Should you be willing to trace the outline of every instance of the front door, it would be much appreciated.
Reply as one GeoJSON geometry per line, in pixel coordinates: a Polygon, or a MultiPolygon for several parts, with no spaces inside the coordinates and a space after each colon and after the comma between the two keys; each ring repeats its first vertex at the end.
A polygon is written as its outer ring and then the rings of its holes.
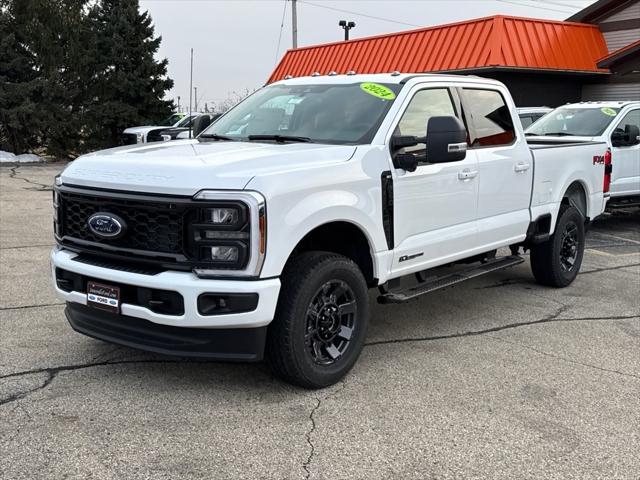
{"type": "MultiPolygon", "coordinates": [[[[612,173],[611,194],[615,196],[636,195],[640,192],[640,144],[636,143],[635,145],[612,147],[612,160],[613,168],[612,173]]],[[[625,125],[634,125],[640,128],[640,109],[630,111],[626,114],[616,127],[616,131],[625,132],[625,125]]]]}
{"type": "MultiPolygon", "coordinates": [[[[445,163],[421,163],[413,173],[398,168],[393,170],[394,192],[394,236],[395,244],[392,271],[394,277],[445,263],[455,255],[460,256],[473,245],[476,232],[476,207],[478,188],[478,167],[475,153],[471,152],[465,160],[445,163]]],[[[394,135],[425,137],[428,119],[433,116],[460,116],[455,107],[449,89],[444,87],[417,90],[410,99],[394,131],[394,135]]],[[[421,144],[415,147],[406,148],[403,153],[425,155],[425,145],[421,144]]]]}

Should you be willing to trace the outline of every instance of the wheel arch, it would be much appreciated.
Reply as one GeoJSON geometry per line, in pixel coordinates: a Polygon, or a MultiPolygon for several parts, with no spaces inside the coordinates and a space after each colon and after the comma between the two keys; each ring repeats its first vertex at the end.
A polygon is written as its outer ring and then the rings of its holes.
{"type": "Polygon", "coordinates": [[[562,197],[561,204],[573,206],[579,210],[583,217],[587,220],[589,219],[589,211],[588,190],[586,185],[580,180],[574,180],[565,190],[562,197]]]}
{"type": "Polygon", "coordinates": [[[288,263],[296,254],[307,251],[326,251],[339,254],[351,259],[360,269],[370,287],[377,285],[377,279],[373,243],[361,226],[347,220],[336,220],[317,225],[304,234],[291,250],[287,258],[288,263]]]}

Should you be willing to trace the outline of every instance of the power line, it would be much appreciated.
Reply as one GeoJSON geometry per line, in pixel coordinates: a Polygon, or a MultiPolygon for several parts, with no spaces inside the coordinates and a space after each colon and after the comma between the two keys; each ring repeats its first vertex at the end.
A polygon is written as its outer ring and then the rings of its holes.
{"type": "Polygon", "coordinates": [[[281,44],[282,35],[284,26],[284,22],[287,6],[287,4],[288,0],[282,0],[284,1],[284,5],[281,22],[280,30],[278,38],[277,47],[275,57],[274,66],[277,64],[279,52],[281,44]]]}
{"type": "MultiPolygon", "coordinates": [[[[552,5],[565,7],[573,9],[580,8],[579,6],[563,3],[547,0],[531,0],[529,1],[534,1],[540,3],[552,5]]],[[[580,2],[583,0],[573,0],[576,2],[580,2]]]]}
{"type": "Polygon", "coordinates": [[[332,7],[325,5],[316,4],[305,0],[297,0],[301,3],[319,8],[322,8],[348,14],[357,15],[362,17],[369,18],[381,21],[419,28],[424,27],[424,25],[418,25],[400,21],[375,16],[353,11],[332,7]]]}
{"type": "Polygon", "coordinates": [[[550,11],[562,13],[566,14],[571,13],[570,11],[555,9],[547,7],[543,7],[539,5],[533,5],[521,3],[514,0],[494,0],[496,1],[509,4],[516,5],[521,7],[525,7],[542,9],[550,11]]]}

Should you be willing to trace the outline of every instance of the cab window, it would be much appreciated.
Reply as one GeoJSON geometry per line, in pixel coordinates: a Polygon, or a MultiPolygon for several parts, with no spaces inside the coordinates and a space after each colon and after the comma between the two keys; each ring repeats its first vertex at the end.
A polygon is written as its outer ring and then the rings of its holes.
{"type": "Polygon", "coordinates": [[[470,133],[470,147],[479,147],[510,145],[515,139],[515,131],[512,118],[507,105],[500,92],[493,90],[474,89],[464,88],[463,92],[466,114],[470,117],[473,126],[470,133]]]}
{"type": "MultiPolygon", "coordinates": [[[[426,133],[428,121],[431,117],[438,116],[456,116],[456,113],[451,96],[447,88],[433,88],[419,91],[414,95],[402,116],[394,132],[394,136],[409,136],[424,137],[426,133]]],[[[413,147],[409,147],[404,150],[407,153],[416,153],[424,150],[424,143],[413,147]]]]}

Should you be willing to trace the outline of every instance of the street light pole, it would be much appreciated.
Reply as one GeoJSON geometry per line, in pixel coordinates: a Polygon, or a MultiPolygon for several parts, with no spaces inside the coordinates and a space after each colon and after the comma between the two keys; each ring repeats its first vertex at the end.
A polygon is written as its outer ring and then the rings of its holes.
{"type": "Polygon", "coordinates": [[[349,40],[349,31],[356,26],[355,22],[352,21],[340,20],[338,25],[344,29],[344,40],[347,41],[349,40]]]}

